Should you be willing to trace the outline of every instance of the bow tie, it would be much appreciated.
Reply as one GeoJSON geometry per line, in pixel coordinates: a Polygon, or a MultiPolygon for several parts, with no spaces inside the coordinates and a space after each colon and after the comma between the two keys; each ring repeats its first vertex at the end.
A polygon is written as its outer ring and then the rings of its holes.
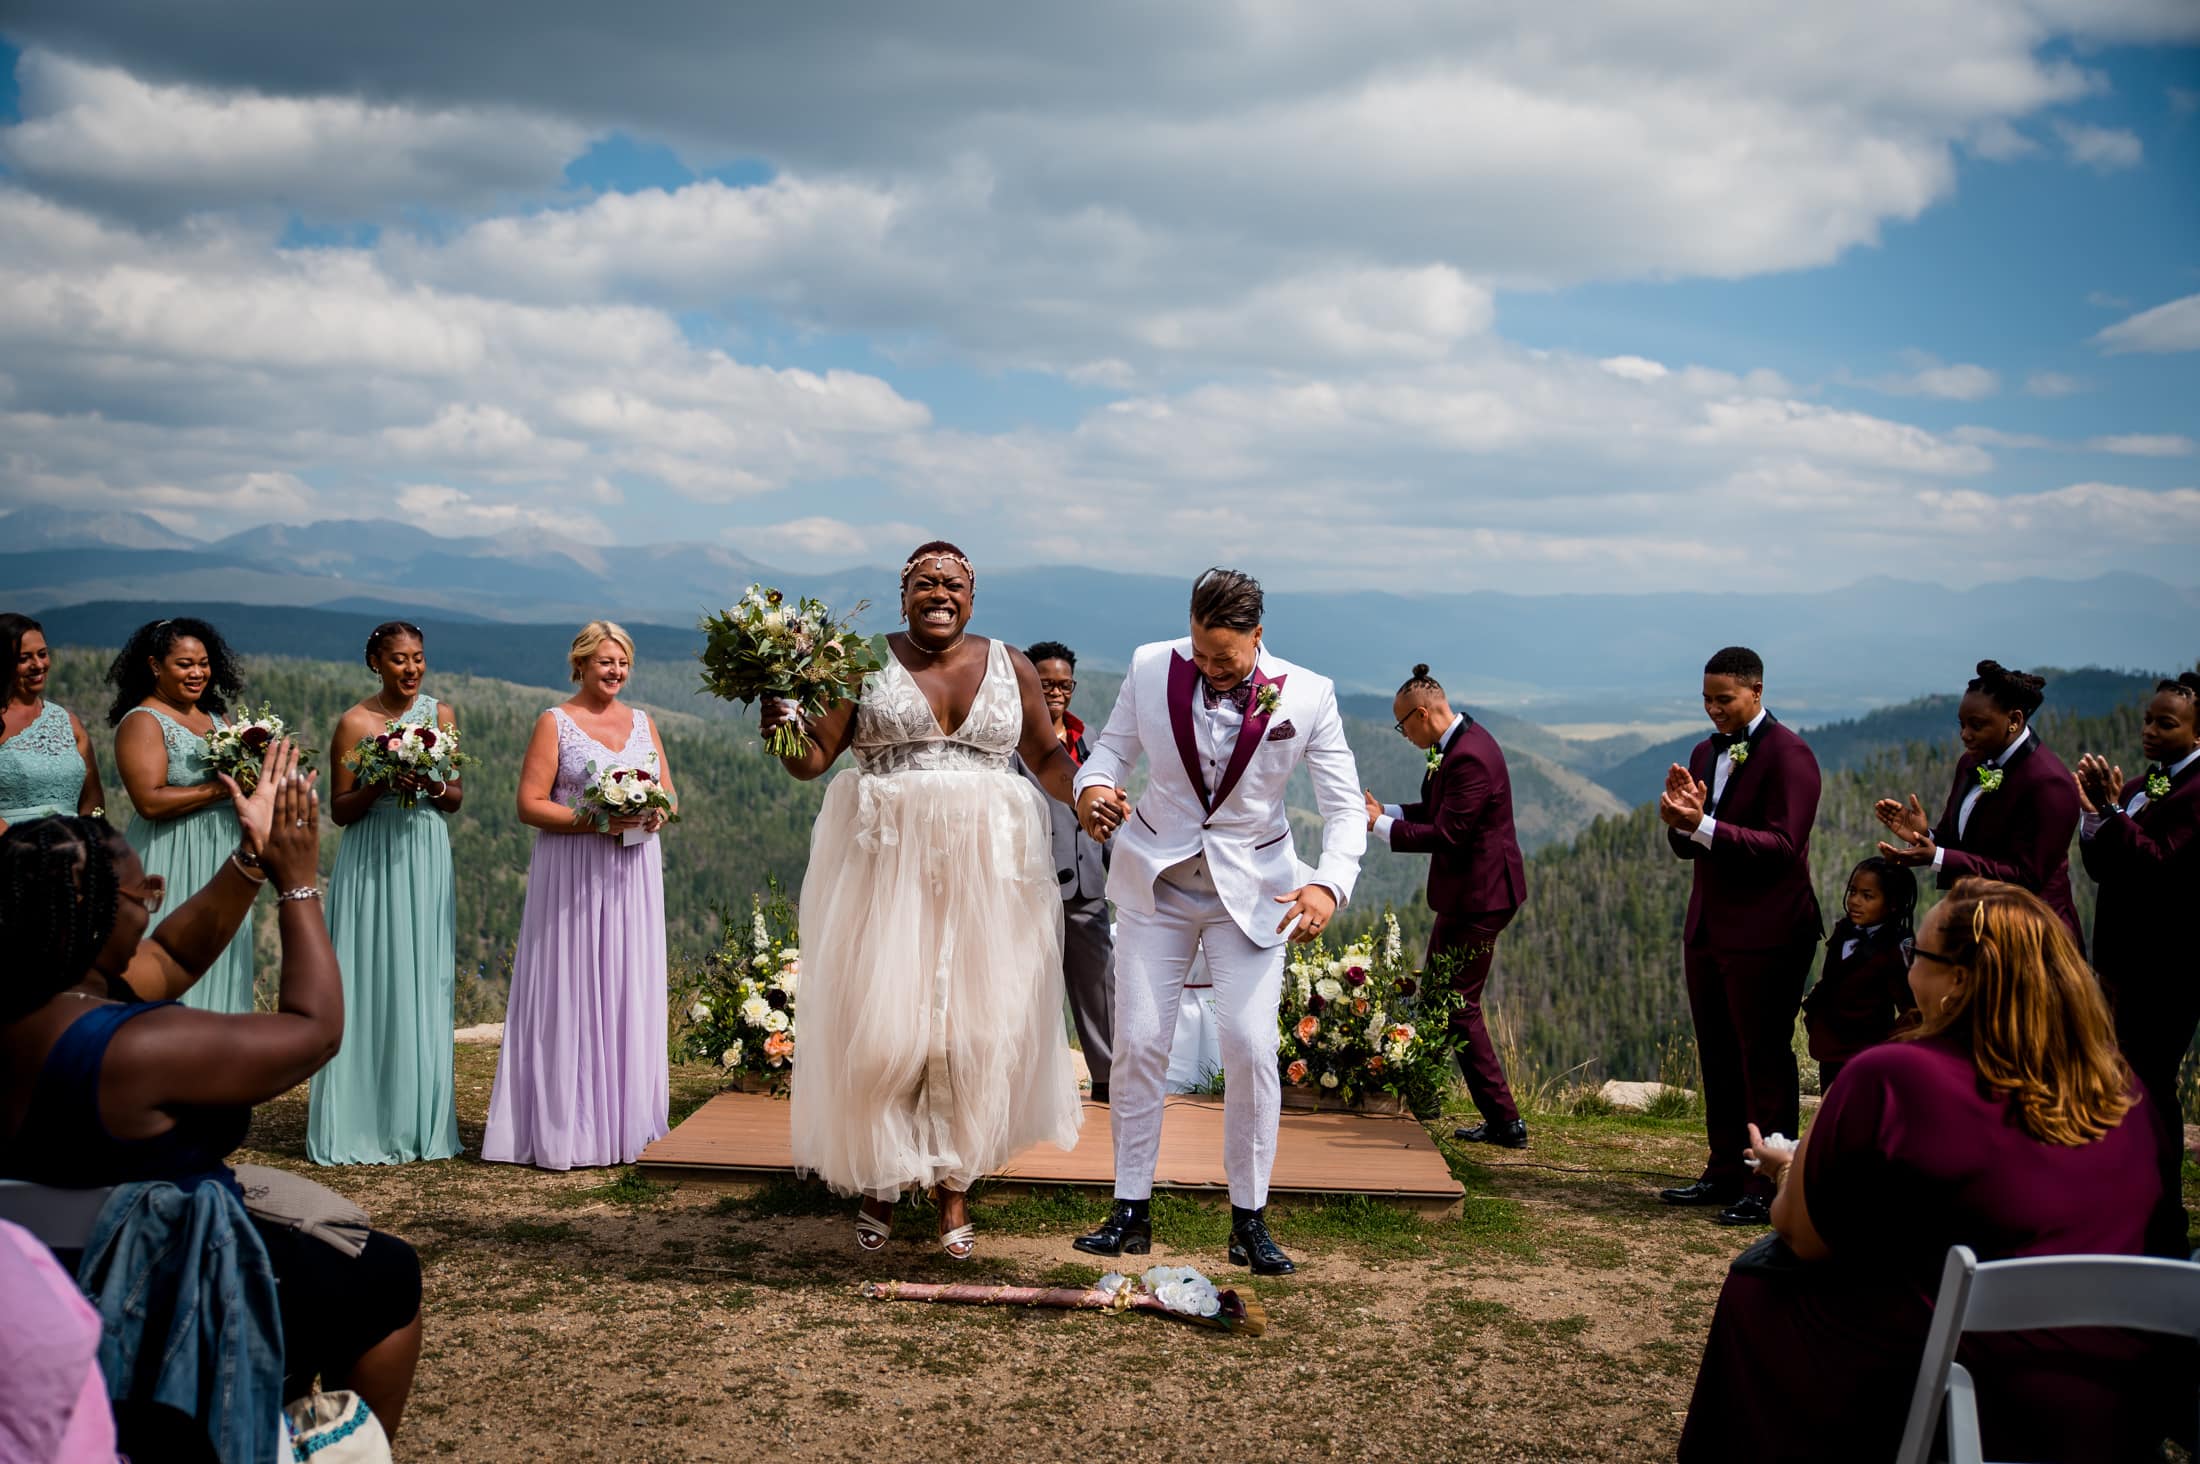
{"type": "Polygon", "coordinates": [[[2168,779],[2171,775],[2170,765],[2163,763],[2149,765],[2145,776],[2150,780],[2157,777],[2168,779]]]}
{"type": "Polygon", "coordinates": [[[1716,750],[1724,751],[1747,741],[1750,734],[1746,731],[1732,734],[1715,732],[1710,739],[1716,750]]]}
{"type": "Polygon", "coordinates": [[[1202,677],[1203,702],[1206,708],[1212,711],[1225,701],[1233,703],[1241,714],[1245,713],[1250,705],[1254,689],[1252,680],[1248,678],[1229,690],[1219,690],[1202,677]]]}

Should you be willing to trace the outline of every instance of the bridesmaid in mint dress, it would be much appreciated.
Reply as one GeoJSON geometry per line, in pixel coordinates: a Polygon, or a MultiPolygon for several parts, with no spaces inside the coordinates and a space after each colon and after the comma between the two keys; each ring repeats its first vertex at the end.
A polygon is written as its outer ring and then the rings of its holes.
{"type": "Polygon", "coordinates": [[[316,1164],[390,1164],[449,1158],[462,1152],[455,1110],[453,1055],[456,890],[446,818],[463,800],[459,783],[408,781],[413,807],[400,806],[397,786],[360,783],[345,761],[359,743],[395,722],[452,728],[453,709],[421,691],[426,661],[421,630],[404,621],[377,626],[368,639],[365,661],[382,679],[381,691],[344,713],[333,736],[331,815],[344,832],[327,891],[328,926],[343,978],[346,1020],[341,1050],[311,1081],[307,1153],[316,1164]]]}
{"type": "MultiPolygon", "coordinates": [[[[165,878],[169,898],[180,903],[215,878],[239,847],[240,835],[232,801],[238,790],[226,776],[214,773],[204,761],[205,735],[224,723],[221,716],[242,685],[231,651],[211,624],[192,618],[176,618],[142,625],[109,669],[108,678],[118,691],[108,717],[115,730],[116,761],[135,813],[124,834],[148,874],[165,878]]],[[[255,1007],[252,923],[248,918],[221,957],[182,998],[185,1005],[223,1013],[250,1013],[255,1007]]]]}
{"type": "Polygon", "coordinates": [[[100,813],[103,797],[97,761],[81,722],[65,708],[44,698],[52,657],[41,626],[29,617],[0,613],[0,828],[40,817],[100,813]]]}

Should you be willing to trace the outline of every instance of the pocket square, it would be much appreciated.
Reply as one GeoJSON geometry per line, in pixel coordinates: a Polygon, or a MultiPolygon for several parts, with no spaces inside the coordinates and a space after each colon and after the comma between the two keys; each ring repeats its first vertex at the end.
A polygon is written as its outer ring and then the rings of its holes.
{"type": "Polygon", "coordinates": [[[1296,736],[1296,730],[1294,724],[1287,719],[1278,723],[1269,729],[1264,740],[1271,741],[1289,740],[1296,736]]]}

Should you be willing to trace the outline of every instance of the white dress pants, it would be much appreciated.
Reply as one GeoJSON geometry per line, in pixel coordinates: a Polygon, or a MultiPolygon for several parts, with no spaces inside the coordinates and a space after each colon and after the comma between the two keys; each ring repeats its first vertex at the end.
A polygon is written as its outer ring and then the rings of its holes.
{"type": "Polygon", "coordinates": [[[1210,975],[1225,1085],[1224,1161],[1233,1205],[1256,1210],[1265,1204],[1275,1152],[1280,1106],[1278,1007],[1286,948],[1257,946],[1242,933],[1216,894],[1183,889],[1164,880],[1154,886],[1155,911],[1151,916],[1120,908],[1116,956],[1115,1047],[1109,1096],[1118,1199],[1149,1199],[1160,1139],[1167,1078],[1182,989],[1195,955],[1204,949],[1210,975]]]}

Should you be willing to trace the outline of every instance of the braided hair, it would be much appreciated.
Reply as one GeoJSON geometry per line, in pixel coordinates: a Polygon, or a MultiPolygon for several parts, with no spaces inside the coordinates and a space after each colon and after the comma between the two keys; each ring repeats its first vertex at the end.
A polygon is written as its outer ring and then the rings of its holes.
{"type": "MultiPolygon", "coordinates": [[[[2182,672],[2176,678],[2159,680],[2155,689],[2157,693],[2167,692],[2200,705],[2200,667],[2194,670],[2182,672]]],[[[4,625],[6,617],[0,617],[0,625],[4,625]]]]}
{"type": "Polygon", "coordinates": [[[1882,934],[1898,939],[1913,936],[1918,890],[1915,874],[1907,867],[1895,864],[1884,856],[1874,854],[1860,861],[1853,869],[1850,878],[1851,883],[1858,874],[1871,873],[1875,878],[1885,903],[1886,910],[1881,924],[1882,934]]]}
{"type": "Polygon", "coordinates": [[[364,655],[365,663],[372,669],[377,656],[381,651],[385,643],[400,636],[408,635],[424,643],[424,635],[418,626],[404,620],[390,620],[377,625],[370,633],[365,646],[364,655]]]}
{"type": "Polygon", "coordinates": [[[2043,703],[2045,682],[2041,677],[2005,668],[1994,660],[1982,660],[1976,664],[1976,676],[1967,684],[1966,691],[1981,693],[2004,712],[2022,714],[2028,719],[2043,703]]]}
{"type": "Polygon", "coordinates": [[[1427,663],[1418,663],[1413,668],[1412,673],[1395,695],[1424,694],[1441,698],[1444,694],[1443,686],[1431,675],[1431,669],[1427,663]]]}
{"type": "Polygon", "coordinates": [[[0,613],[0,706],[4,706],[13,697],[16,666],[24,637],[31,632],[43,632],[42,625],[31,617],[12,613],[0,613]]]}
{"type": "Polygon", "coordinates": [[[114,930],[120,901],[114,863],[115,830],[102,819],[69,816],[42,818],[11,826],[0,838],[0,943],[9,951],[8,976],[0,982],[0,1024],[16,1022],[83,978],[114,930]]]}
{"type": "Polygon", "coordinates": [[[158,684],[151,662],[164,659],[179,640],[198,639],[209,657],[209,681],[199,700],[200,708],[213,712],[226,712],[229,698],[240,694],[243,683],[234,654],[212,624],[190,616],[150,622],[138,628],[108,669],[106,680],[117,688],[107,719],[110,726],[118,726],[125,715],[152,695],[158,684]]]}

